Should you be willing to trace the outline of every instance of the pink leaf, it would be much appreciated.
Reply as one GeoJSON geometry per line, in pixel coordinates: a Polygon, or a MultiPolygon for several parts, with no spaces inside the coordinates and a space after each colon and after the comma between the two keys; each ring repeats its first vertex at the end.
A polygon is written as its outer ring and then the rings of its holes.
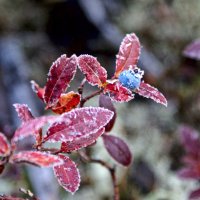
{"type": "Polygon", "coordinates": [[[54,62],[49,71],[48,77],[45,90],[44,97],[45,103],[47,103],[47,108],[52,107],[58,100],[60,96],[66,89],[69,85],[70,82],[73,78],[76,72],[77,62],[77,57],[74,55],[73,55],[69,58],[66,57],[66,55],[63,55],[60,57],[54,62]]]}
{"type": "Polygon", "coordinates": [[[115,136],[109,135],[105,135],[104,133],[103,138],[103,139],[105,147],[110,155],[119,163],[125,166],[126,166],[130,165],[132,160],[132,156],[129,148],[125,142],[121,139],[115,136]]]}
{"type": "Polygon", "coordinates": [[[120,46],[116,61],[116,66],[115,77],[117,78],[122,71],[129,69],[133,69],[135,68],[139,58],[140,52],[140,43],[138,37],[133,33],[131,34],[127,34],[125,38],[123,40],[120,46]]]}
{"type": "Polygon", "coordinates": [[[23,162],[28,163],[42,167],[53,167],[59,165],[63,163],[63,160],[57,156],[56,155],[52,155],[44,152],[32,151],[22,151],[18,153],[13,155],[12,156],[10,161],[13,163],[19,163],[23,162]]]}
{"type": "Polygon", "coordinates": [[[167,107],[167,101],[163,94],[160,92],[154,87],[144,82],[141,82],[139,89],[135,89],[137,90],[135,92],[144,97],[149,98],[153,100],[158,103],[162,104],[167,107]]]}
{"type": "Polygon", "coordinates": [[[28,121],[23,124],[16,130],[14,135],[12,139],[12,142],[13,144],[17,142],[17,141],[29,136],[33,136],[37,139],[39,132],[38,132],[45,124],[53,122],[57,117],[53,116],[42,116],[44,117],[39,117],[28,121]]]}
{"type": "Polygon", "coordinates": [[[0,157],[4,157],[9,155],[10,153],[10,145],[7,139],[4,134],[0,132],[0,157]]]}
{"type": "Polygon", "coordinates": [[[192,128],[188,126],[184,126],[184,125],[179,128],[181,142],[187,152],[188,153],[192,153],[192,154],[197,156],[198,157],[200,150],[200,142],[199,133],[195,130],[192,128]]]}
{"type": "Polygon", "coordinates": [[[112,118],[109,123],[105,126],[105,131],[107,132],[111,131],[111,130],[113,127],[115,122],[116,116],[116,111],[114,106],[111,100],[108,96],[101,94],[99,98],[99,106],[102,107],[107,108],[109,110],[113,111],[114,114],[112,118]]]}
{"type": "Polygon", "coordinates": [[[32,89],[43,102],[44,100],[44,96],[45,88],[41,88],[36,82],[32,80],[31,83],[32,89]]]}
{"type": "Polygon", "coordinates": [[[43,141],[55,142],[60,141],[64,142],[71,141],[75,138],[77,138],[87,134],[91,134],[96,132],[102,128],[110,121],[113,116],[113,112],[103,108],[97,107],[88,107],[84,108],[78,108],[71,111],[60,116],[56,122],[51,125],[47,131],[47,134],[43,141]]]}
{"type": "Polygon", "coordinates": [[[195,59],[200,60],[200,39],[195,41],[194,41],[191,43],[184,49],[183,54],[187,57],[195,59]]]}
{"type": "Polygon", "coordinates": [[[24,123],[34,118],[29,107],[25,104],[13,104],[13,105],[15,108],[17,112],[20,119],[21,119],[22,123],[24,123]]]}
{"type": "Polygon", "coordinates": [[[77,191],[80,185],[80,176],[78,168],[77,168],[75,163],[66,156],[62,155],[59,155],[60,157],[64,162],[64,164],[57,166],[53,168],[54,170],[55,176],[56,176],[59,183],[64,189],[72,193],[73,194],[77,191]]]}
{"type": "Polygon", "coordinates": [[[107,72],[100,64],[95,57],[88,55],[82,55],[78,57],[78,62],[80,70],[85,74],[87,81],[92,85],[97,85],[101,87],[106,82],[107,76],[107,72]]]}
{"type": "Polygon", "coordinates": [[[189,200],[196,200],[194,199],[199,200],[200,198],[200,188],[197,189],[191,192],[189,196],[189,200]]]}
{"type": "Polygon", "coordinates": [[[108,83],[105,87],[103,92],[106,94],[107,93],[112,100],[116,102],[127,102],[133,99],[134,97],[133,93],[128,89],[125,87],[123,87],[118,81],[113,83],[108,83]]]}
{"type": "Polygon", "coordinates": [[[14,197],[12,196],[0,195],[0,200],[26,200],[24,198],[14,197]]]}
{"type": "Polygon", "coordinates": [[[105,129],[103,128],[94,133],[90,134],[88,134],[75,138],[71,141],[66,142],[62,142],[61,148],[61,152],[65,152],[65,153],[77,150],[88,146],[94,143],[98,138],[99,137],[104,133],[105,129]]]}

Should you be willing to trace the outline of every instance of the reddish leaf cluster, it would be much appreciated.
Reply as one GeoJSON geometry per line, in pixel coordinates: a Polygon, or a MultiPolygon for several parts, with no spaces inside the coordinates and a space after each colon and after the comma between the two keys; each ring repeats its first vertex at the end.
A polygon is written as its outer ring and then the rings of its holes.
{"type": "MultiPolygon", "coordinates": [[[[104,145],[108,152],[116,161],[124,166],[130,165],[132,158],[130,150],[126,143],[120,138],[108,134],[112,129],[114,125],[116,117],[116,112],[112,101],[121,102],[127,102],[134,98],[133,91],[142,96],[153,99],[153,100],[166,106],[167,102],[164,96],[155,88],[141,81],[144,72],[136,67],[140,53],[140,45],[139,40],[136,35],[134,33],[126,35],[122,42],[116,60],[116,69],[113,78],[109,80],[107,78],[107,71],[101,65],[96,58],[90,55],[84,55],[67,57],[66,55],[60,56],[52,65],[49,71],[46,84],[42,89],[35,81],[31,81],[32,88],[37,95],[46,105],[46,109],[50,109],[60,116],[48,116],[34,117],[26,104],[14,104],[16,110],[21,121],[21,126],[15,132],[10,144],[2,133],[0,133],[0,156],[5,158],[0,163],[0,168],[4,169],[4,165],[8,162],[13,163],[19,163],[23,162],[43,167],[52,167],[59,182],[62,187],[73,194],[78,188],[80,184],[80,177],[78,169],[76,165],[68,156],[64,155],[88,146],[94,144],[101,135],[105,144],[104,145]],[[85,77],[77,92],[72,91],[66,92],[77,71],[77,65],[85,77]],[[34,149],[23,151],[18,150],[18,141],[32,135],[35,139],[34,149]],[[85,81],[93,86],[97,86],[100,90],[84,98],[82,94],[85,81]],[[83,108],[84,103],[91,98],[100,93],[99,107],[87,107],[83,108]],[[45,149],[45,142],[60,142],[60,149],[45,149]],[[43,135],[44,125],[47,130],[43,135]],[[121,82],[126,80],[126,85],[121,82]],[[126,87],[131,84],[131,87],[126,87]]],[[[113,173],[112,167],[107,168],[113,173]]]]}
{"type": "MultiPolygon", "coordinates": [[[[119,75],[126,70],[130,70],[134,71],[136,69],[140,69],[136,66],[138,61],[141,49],[139,40],[133,32],[132,34],[127,34],[120,45],[119,52],[116,57],[117,57],[116,62],[116,68],[114,76],[111,80],[106,80],[107,76],[104,68],[100,64],[95,57],[88,55],[83,55],[79,56],[78,60],[78,64],[80,69],[85,75],[88,82],[92,85],[96,85],[101,88],[103,88],[103,92],[109,95],[112,100],[118,102],[125,102],[129,101],[134,98],[133,92],[128,88],[123,86],[118,79],[119,75]]],[[[167,106],[167,101],[163,94],[161,93],[155,88],[141,81],[140,87],[133,91],[144,97],[149,98],[157,102],[167,106]]]]}
{"type": "MultiPolygon", "coordinates": [[[[200,137],[198,132],[192,128],[188,126],[182,126],[179,131],[180,131],[180,139],[186,153],[184,157],[183,156],[183,161],[185,165],[182,169],[178,171],[178,175],[182,178],[189,179],[193,179],[198,181],[200,177],[200,137]]],[[[189,194],[189,199],[200,199],[200,188],[197,189],[191,192],[190,196],[189,194]]]]}
{"type": "MultiPolygon", "coordinates": [[[[92,144],[104,133],[104,128],[113,116],[113,112],[107,109],[90,107],[86,108],[78,108],[74,110],[58,116],[45,116],[34,118],[28,106],[23,104],[15,104],[15,108],[22,122],[21,126],[16,131],[11,141],[13,146],[11,146],[4,135],[0,132],[0,143],[1,147],[0,152],[0,156],[4,157],[8,156],[10,163],[27,163],[41,167],[53,167],[54,171],[59,183],[69,192],[74,193],[78,188],[80,184],[80,177],[79,172],[74,162],[68,157],[59,153],[68,153],[82,148],[92,144]],[[29,136],[34,136],[36,139],[36,145],[39,147],[38,150],[18,151],[17,144],[18,141],[29,136]],[[42,144],[46,142],[62,142],[61,148],[57,152],[58,155],[51,154],[51,148],[49,153],[40,151],[42,148],[42,144]],[[40,134],[42,129],[48,122],[50,124],[46,134],[44,137],[40,134]],[[10,157],[11,150],[12,152],[10,157]]],[[[0,163],[0,166],[4,166],[5,163],[0,163]]]]}
{"type": "Polygon", "coordinates": [[[63,114],[61,113],[67,112],[78,106],[80,102],[80,95],[77,93],[72,91],[68,93],[64,93],[65,91],[69,86],[69,84],[73,79],[76,73],[77,67],[77,58],[74,54],[69,58],[65,55],[63,55],[57,59],[52,65],[49,71],[48,75],[47,82],[44,88],[40,88],[38,84],[37,84],[33,81],[31,81],[33,91],[34,91],[41,100],[45,103],[46,103],[46,108],[51,110],[58,114],[63,114]]]}
{"type": "MultiPolygon", "coordinates": [[[[136,66],[138,61],[141,49],[140,43],[138,37],[133,33],[131,34],[127,34],[123,40],[120,46],[119,51],[116,57],[116,69],[113,77],[111,80],[107,80],[107,73],[106,71],[97,60],[96,58],[90,55],[81,55],[78,57],[74,55],[69,58],[65,55],[63,55],[54,62],[51,67],[48,76],[47,82],[44,88],[40,88],[33,80],[32,83],[32,87],[38,96],[40,98],[47,104],[46,108],[52,109],[56,113],[61,114],[69,111],[78,106],[82,98],[76,93],[72,91],[66,94],[63,92],[68,88],[70,83],[75,75],[77,67],[77,65],[82,72],[85,76],[87,82],[93,86],[98,86],[102,90],[104,94],[108,94],[110,98],[114,101],[119,102],[126,102],[132,100],[134,96],[133,92],[137,93],[142,96],[153,100],[156,102],[167,106],[167,101],[165,97],[155,88],[147,84],[143,81],[132,91],[118,80],[119,76],[126,70],[131,70],[134,78],[134,72],[138,77],[138,71],[142,71],[136,66]]],[[[139,79],[141,79],[143,75],[143,70],[142,73],[139,79]]],[[[134,81],[133,79],[128,81],[134,81]]]]}

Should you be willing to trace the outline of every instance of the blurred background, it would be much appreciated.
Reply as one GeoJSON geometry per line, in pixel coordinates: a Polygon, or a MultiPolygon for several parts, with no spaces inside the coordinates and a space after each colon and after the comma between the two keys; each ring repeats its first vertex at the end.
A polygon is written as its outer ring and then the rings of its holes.
{"type": "MultiPolygon", "coordinates": [[[[138,66],[145,70],[145,80],[159,89],[168,98],[168,107],[166,108],[151,101],[137,96],[132,102],[120,104],[115,104],[118,113],[116,124],[111,134],[121,136],[128,143],[134,158],[133,164],[128,168],[118,167],[118,177],[121,200],[186,200],[190,191],[198,185],[195,181],[183,180],[178,177],[176,171],[182,167],[181,158],[184,152],[180,144],[178,129],[181,124],[186,124],[200,130],[200,61],[183,56],[183,51],[188,44],[200,37],[200,1],[192,0],[110,0],[0,0],[0,131],[5,133],[10,139],[19,123],[12,103],[27,103],[37,117],[44,114],[44,106],[31,91],[30,80],[34,80],[42,86],[45,84],[48,70],[54,60],[64,53],[68,55],[77,54],[90,54],[96,57],[107,70],[110,78],[115,71],[115,58],[121,41],[125,34],[133,32],[139,37],[142,47],[141,55],[138,66]]],[[[43,200],[48,199],[55,200],[59,199],[80,200],[90,199],[101,200],[111,199],[113,191],[109,174],[103,167],[93,164],[86,164],[78,163],[82,179],[80,188],[74,196],[61,189],[54,178],[51,170],[41,169],[20,165],[16,167],[9,166],[0,177],[0,194],[11,194],[22,197],[18,190],[21,187],[30,189],[43,200]]],[[[110,164],[115,163],[103,148],[101,139],[99,139],[96,146],[91,148],[92,153],[95,157],[107,160],[110,164]]],[[[78,74],[70,88],[74,89],[81,82],[82,76],[78,74]]],[[[88,102],[88,105],[97,105],[98,98],[88,102]]],[[[86,91],[90,92],[93,89],[88,86],[86,91]]]]}

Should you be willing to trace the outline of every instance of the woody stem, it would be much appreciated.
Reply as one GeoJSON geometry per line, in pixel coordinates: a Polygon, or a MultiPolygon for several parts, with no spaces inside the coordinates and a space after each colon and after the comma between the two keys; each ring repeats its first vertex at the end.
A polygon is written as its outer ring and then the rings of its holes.
{"type": "Polygon", "coordinates": [[[81,99],[80,106],[81,107],[83,107],[86,102],[90,99],[102,93],[103,90],[101,89],[99,90],[98,90],[94,92],[88,96],[86,96],[86,97],[81,99]]]}
{"type": "Polygon", "coordinates": [[[113,200],[119,200],[119,188],[117,183],[116,174],[116,168],[114,165],[113,167],[109,165],[109,164],[102,160],[98,159],[94,159],[90,157],[83,151],[78,151],[78,152],[80,156],[85,162],[96,163],[97,163],[105,167],[109,172],[111,176],[112,180],[113,187],[114,193],[113,200]]]}

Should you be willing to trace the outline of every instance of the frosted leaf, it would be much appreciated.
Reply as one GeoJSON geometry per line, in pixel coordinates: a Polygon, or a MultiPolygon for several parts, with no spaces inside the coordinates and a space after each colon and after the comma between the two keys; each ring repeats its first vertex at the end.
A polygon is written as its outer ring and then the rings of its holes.
{"type": "Polygon", "coordinates": [[[21,119],[22,123],[24,123],[34,118],[29,107],[27,106],[29,105],[23,104],[16,104],[18,103],[12,105],[15,107],[15,108],[17,112],[19,118],[21,119]]]}
{"type": "Polygon", "coordinates": [[[73,78],[76,72],[77,66],[77,57],[74,55],[73,55],[69,58],[66,57],[66,55],[63,55],[57,59],[52,65],[49,71],[48,77],[45,89],[44,98],[45,103],[47,104],[47,108],[51,107],[56,104],[60,96],[66,89],[69,85],[70,82],[73,78]]]}
{"type": "Polygon", "coordinates": [[[23,162],[28,163],[42,167],[53,167],[59,165],[63,163],[63,160],[59,157],[56,155],[49,154],[44,152],[32,151],[22,151],[16,154],[13,154],[10,160],[10,162],[15,163],[19,163],[23,162]]]}
{"type": "Polygon", "coordinates": [[[55,116],[42,116],[44,117],[39,117],[28,121],[22,124],[15,132],[11,142],[13,144],[15,143],[19,140],[24,139],[24,138],[29,136],[33,136],[37,139],[39,132],[38,132],[46,123],[50,123],[54,121],[57,117],[55,116]]]}
{"type": "Polygon", "coordinates": [[[92,86],[97,85],[101,87],[106,82],[107,76],[107,72],[100,64],[95,57],[88,55],[82,55],[78,57],[78,65],[80,69],[86,77],[86,79],[92,86]]]}
{"type": "Polygon", "coordinates": [[[113,112],[103,108],[97,107],[88,107],[84,108],[78,108],[71,111],[67,113],[62,114],[55,123],[52,124],[47,131],[47,134],[43,141],[55,142],[60,141],[64,142],[71,141],[75,138],[80,137],[86,134],[91,134],[96,132],[102,128],[110,121],[113,116],[113,112]]]}
{"type": "Polygon", "coordinates": [[[119,83],[118,81],[113,83],[108,83],[105,87],[103,92],[105,93],[103,94],[108,94],[111,99],[116,102],[127,102],[133,99],[134,97],[133,93],[128,89],[127,88],[122,86],[121,83],[119,83]]]}
{"type": "Polygon", "coordinates": [[[81,96],[77,93],[72,91],[66,94],[61,94],[61,95],[57,104],[51,108],[53,112],[58,113],[56,114],[61,114],[65,112],[67,112],[77,107],[80,102],[81,98],[81,96]]]}
{"type": "Polygon", "coordinates": [[[185,56],[193,59],[200,60],[200,39],[199,39],[195,41],[194,41],[191,43],[184,49],[183,54],[185,56]]]}
{"type": "Polygon", "coordinates": [[[99,106],[102,107],[103,107],[114,112],[114,114],[112,118],[109,123],[105,126],[105,131],[107,132],[111,131],[115,123],[116,118],[117,114],[116,115],[116,110],[110,98],[107,96],[103,94],[102,93],[99,97],[99,106]]]}
{"type": "Polygon", "coordinates": [[[59,157],[65,162],[61,165],[57,166],[52,169],[54,169],[54,173],[57,178],[58,181],[61,186],[66,190],[72,193],[73,194],[77,191],[80,185],[80,176],[79,171],[75,163],[68,157],[63,155],[59,155],[59,157]]]}
{"type": "Polygon", "coordinates": [[[104,133],[105,129],[103,128],[94,133],[83,135],[79,137],[75,138],[71,141],[66,142],[62,142],[61,148],[61,152],[65,152],[65,153],[81,149],[82,148],[86,147],[94,143],[98,138],[99,137],[104,133]]]}
{"type": "Polygon", "coordinates": [[[108,152],[116,161],[122,165],[126,166],[130,165],[132,160],[132,156],[128,146],[127,145],[123,140],[115,136],[109,135],[104,134],[103,137],[104,144],[106,149],[108,152]]]}
{"type": "Polygon", "coordinates": [[[31,83],[31,85],[32,89],[43,102],[44,100],[44,96],[45,88],[41,88],[36,82],[32,80],[30,83],[31,83]]]}
{"type": "Polygon", "coordinates": [[[116,57],[116,65],[115,78],[117,78],[122,71],[135,68],[138,61],[141,49],[140,47],[140,43],[138,37],[133,33],[131,34],[127,34],[124,38],[120,46],[119,51],[116,57]]]}
{"type": "Polygon", "coordinates": [[[158,91],[158,89],[144,82],[141,82],[140,86],[139,88],[135,90],[135,92],[144,97],[149,98],[153,100],[158,103],[162,104],[167,107],[167,101],[163,94],[162,93],[158,91]]]}
{"type": "Polygon", "coordinates": [[[0,132],[0,157],[4,157],[9,155],[10,153],[10,145],[7,139],[4,134],[0,132]]]}

